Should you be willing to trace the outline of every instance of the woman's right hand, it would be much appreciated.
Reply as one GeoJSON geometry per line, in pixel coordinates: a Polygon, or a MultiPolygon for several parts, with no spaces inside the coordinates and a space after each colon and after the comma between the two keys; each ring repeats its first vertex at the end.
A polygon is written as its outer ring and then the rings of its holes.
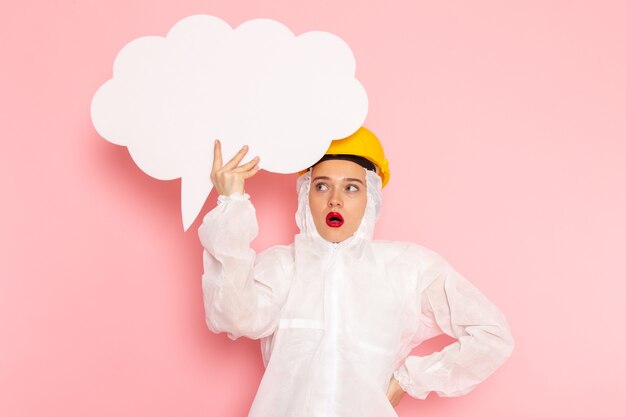
{"type": "Polygon", "coordinates": [[[260,159],[258,156],[254,158],[246,164],[240,165],[239,164],[249,149],[246,144],[235,156],[224,165],[222,161],[221,144],[219,140],[215,140],[213,164],[211,174],[211,179],[215,188],[219,195],[229,196],[234,193],[239,193],[244,194],[244,184],[245,180],[255,175],[260,169],[258,165],[260,159]]]}

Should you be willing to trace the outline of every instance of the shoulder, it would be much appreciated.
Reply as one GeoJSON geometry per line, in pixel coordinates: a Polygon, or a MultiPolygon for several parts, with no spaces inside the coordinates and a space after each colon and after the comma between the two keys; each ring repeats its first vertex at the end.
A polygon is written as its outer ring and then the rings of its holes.
{"type": "Polygon", "coordinates": [[[385,264],[387,271],[398,277],[402,277],[409,280],[411,287],[418,288],[420,292],[431,284],[438,278],[445,277],[452,271],[452,267],[445,259],[445,258],[433,250],[424,246],[412,242],[396,241],[372,241],[375,255],[379,259],[385,264]]]}
{"type": "Polygon", "coordinates": [[[294,253],[294,244],[292,243],[288,245],[278,245],[270,247],[260,252],[257,256],[256,260],[256,264],[279,264],[285,268],[289,267],[293,265],[294,253]]]}
{"type": "Polygon", "coordinates": [[[288,245],[278,245],[272,246],[260,252],[258,256],[293,256],[294,250],[294,244],[292,243],[288,245]]]}

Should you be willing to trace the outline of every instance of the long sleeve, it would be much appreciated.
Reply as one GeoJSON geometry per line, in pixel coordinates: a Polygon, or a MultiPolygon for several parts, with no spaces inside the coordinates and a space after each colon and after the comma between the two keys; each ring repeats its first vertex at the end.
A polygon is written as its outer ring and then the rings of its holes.
{"type": "Polygon", "coordinates": [[[215,333],[227,332],[229,338],[234,339],[243,336],[255,339],[271,335],[278,325],[280,308],[289,286],[291,248],[286,246],[275,246],[257,255],[250,245],[251,241],[257,236],[258,229],[254,207],[249,200],[249,196],[240,194],[226,197],[219,196],[218,205],[205,216],[198,232],[204,251],[203,255],[204,273],[202,279],[202,285],[207,327],[215,333]]]}
{"type": "Polygon", "coordinates": [[[443,397],[459,396],[468,392],[494,372],[511,355],[514,343],[506,321],[501,312],[475,287],[457,272],[439,256],[433,256],[423,273],[425,286],[418,290],[424,322],[420,333],[424,334],[424,327],[432,335],[442,332],[458,340],[442,350],[426,356],[409,356],[404,363],[394,374],[403,389],[414,398],[425,399],[431,391],[443,397]]]}

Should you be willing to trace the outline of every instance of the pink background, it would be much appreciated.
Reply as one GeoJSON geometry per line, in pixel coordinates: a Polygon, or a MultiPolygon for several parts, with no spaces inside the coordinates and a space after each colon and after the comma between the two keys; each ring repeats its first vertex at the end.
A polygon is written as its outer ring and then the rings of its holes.
{"type": "MultiPolygon", "coordinates": [[[[392,165],[377,238],[416,241],[441,253],[505,312],[518,345],[511,360],[475,391],[463,398],[415,400],[407,396],[397,408],[399,416],[621,416],[626,410],[626,340],[623,327],[626,314],[626,3],[620,1],[328,1],[194,1],[188,0],[30,1],[2,2],[0,89],[1,186],[0,291],[0,416],[244,416],[263,373],[258,341],[232,341],[205,329],[201,296],[201,249],[196,233],[198,221],[187,234],[182,231],[179,206],[179,182],[158,182],[139,171],[125,150],[98,137],[89,119],[89,103],[96,89],[110,77],[114,56],[126,42],[143,35],[164,35],[177,20],[195,13],[215,14],[234,26],[258,16],[280,20],[297,33],[325,29],[347,40],[356,55],[358,76],[368,91],[371,105],[367,125],[382,138],[392,165]]],[[[247,185],[257,208],[261,229],[255,248],[289,242],[294,233],[295,177],[261,173],[247,185]]],[[[419,351],[438,348],[446,341],[438,340],[419,351]]],[[[213,195],[202,213],[215,205],[213,195]]]]}

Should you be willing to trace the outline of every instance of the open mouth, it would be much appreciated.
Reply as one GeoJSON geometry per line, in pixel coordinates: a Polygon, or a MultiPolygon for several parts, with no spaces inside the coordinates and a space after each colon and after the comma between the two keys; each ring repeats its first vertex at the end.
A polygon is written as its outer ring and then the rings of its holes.
{"type": "Polygon", "coordinates": [[[339,227],[343,225],[344,221],[344,220],[340,213],[334,212],[329,212],[326,217],[326,224],[330,227],[339,227]]]}

